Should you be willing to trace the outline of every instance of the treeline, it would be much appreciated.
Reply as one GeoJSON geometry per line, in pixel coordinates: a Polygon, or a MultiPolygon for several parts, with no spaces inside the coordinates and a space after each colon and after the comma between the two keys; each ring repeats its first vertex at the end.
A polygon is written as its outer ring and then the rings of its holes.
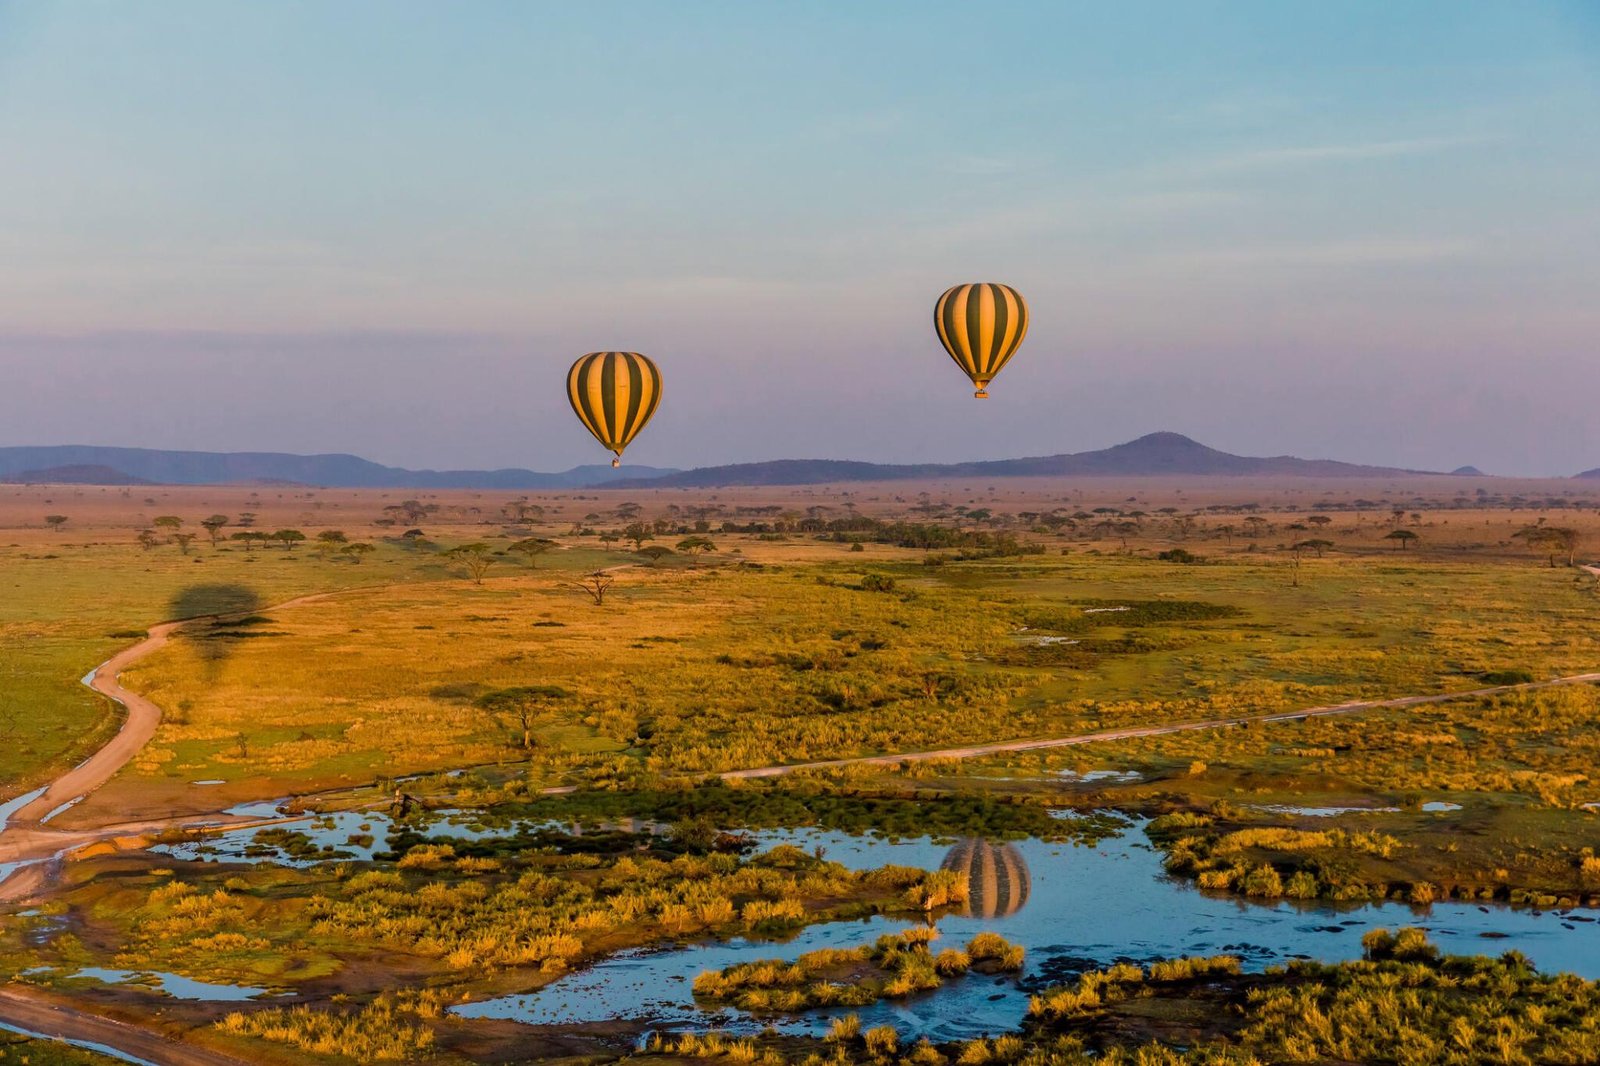
{"type": "Polygon", "coordinates": [[[874,543],[927,551],[957,551],[964,558],[1015,556],[1044,553],[1044,545],[1026,542],[1011,532],[961,528],[945,524],[878,520],[861,514],[830,520],[807,518],[794,521],[756,522],[740,523],[725,521],[721,528],[722,533],[765,534],[809,534],[838,543],[874,543]]]}
{"type": "Polygon", "coordinates": [[[537,797],[521,804],[508,805],[496,813],[536,821],[645,819],[668,824],[703,822],[726,829],[756,829],[814,827],[856,834],[876,830],[888,836],[955,835],[1000,840],[1029,838],[1093,841],[1121,830],[1127,822],[1107,814],[1060,819],[1046,806],[1022,797],[924,790],[893,794],[855,789],[805,790],[787,786],[743,785],[735,787],[715,781],[686,789],[595,790],[568,796],[537,797]]]}

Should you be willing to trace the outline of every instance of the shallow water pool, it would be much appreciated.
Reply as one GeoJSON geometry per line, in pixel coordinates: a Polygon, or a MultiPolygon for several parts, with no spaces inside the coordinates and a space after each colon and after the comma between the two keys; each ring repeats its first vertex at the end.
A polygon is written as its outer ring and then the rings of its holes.
{"type": "MultiPolygon", "coordinates": [[[[1419,908],[1397,903],[1343,905],[1291,903],[1260,904],[1210,895],[1163,874],[1159,854],[1136,831],[1095,846],[1058,845],[1032,840],[1006,845],[1023,867],[981,880],[971,916],[951,915],[938,920],[942,945],[962,945],[977,931],[992,930],[1028,949],[1027,966],[1020,978],[968,975],[922,997],[854,1010],[865,1025],[892,1024],[903,1034],[943,1041],[1014,1029],[1025,1014],[1029,990],[1089,968],[1124,960],[1140,962],[1183,955],[1235,954],[1252,970],[1297,957],[1334,962],[1359,956],[1361,935],[1376,927],[1421,926],[1446,953],[1480,954],[1519,949],[1545,971],[1565,970],[1600,978],[1600,924],[1578,915],[1451,903],[1419,908]]],[[[852,1010],[815,1011],[799,1016],[755,1017],[736,1010],[701,1011],[692,998],[690,983],[702,971],[763,958],[791,959],[816,948],[856,946],[910,923],[880,918],[811,926],[786,942],[736,940],[621,953],[529,994],[504,996],[454,1008],[463,1017],[509,1018],[535,1024],[572,1025],[621,1017],[646,1020],[670,1028],[723,1026],[736,1030],[756,1030],[771,1022],[784,1031],[822,1033],[832,1017],[852,1010]]],[[[953,847],[924,838],[895,842],[804,830],[757,834],[763,847],[789,842],[859,870],[891,863],[933,868],[952,856],[953,847]]],[[[1004,857],[987,868],[1018,864],[1004,857]]]]}

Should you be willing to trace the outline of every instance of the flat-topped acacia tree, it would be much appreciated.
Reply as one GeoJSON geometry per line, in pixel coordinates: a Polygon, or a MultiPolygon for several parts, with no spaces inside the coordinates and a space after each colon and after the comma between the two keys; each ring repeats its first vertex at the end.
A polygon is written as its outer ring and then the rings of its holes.
{"type": "Polygon", "coordinates": [[[715,544],[710,538],[696,535],[688,537],[680,541],[677,545],[677,551],[690,555],[692,560],[697,560],[700,555],[709,552],[717,551],[715,544]]]}
{"type": "Polygon", "coordinates": [[[446,553],[447,557],[462,563],[475,584],[481,584],[484,576],[497,560],[488,544],[478,542],[457,546],[446,553]]]}
{"type": "Polygon", "coordinates": [[[1417,542],[1420,538],[1416,533],[1405,529],[1396,529],[1386,535],[1383,539],[1397,542],[1397,547],[1401,550],[1406,550],[1412,542],[1417,542]]]}
{"type": "Polygon", "coordinates": [[[551,550],[557,546],[555,541],[543,538],[531,537],[516,542],[509,546],[508,551],[517,553],[525,558],[530,568],[536,568],[536,560],[538,556],[551,550]]]}
{"type": "Polygon", "coordinates": [[[535,745],[533,731],[535,724],[549,714],[561,703],[573,698],[573,693],[557,686],[540,685],[506,688],[486,693],[475,700],[475,705],[498,719],[510,719],[516,722],[521,735],[521,746],[524,751],[531,751],[535,745]]]}
{"type": "Polygon", "coordinates": [[[222,530],[229,524],[229,516],[218,513],[201,520],[200,524],[210,538],[213,547],[217,546],[221,539],[222,530]]]}

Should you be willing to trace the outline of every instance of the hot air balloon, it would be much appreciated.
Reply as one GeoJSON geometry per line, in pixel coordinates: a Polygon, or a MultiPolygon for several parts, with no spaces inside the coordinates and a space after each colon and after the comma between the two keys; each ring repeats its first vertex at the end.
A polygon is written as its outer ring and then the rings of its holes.
{"type": "Polygon", "coordinates": [[[1018,349],[1026,334],[1029,318],[1026,303],[1017,291],[1004,284],[970,283],[955,286],[947,290],[936,303],[934,320],[939,339],[956,363],[975,385],[977,398],[987,398],[986,387],[1018,349]]]}
{"type": "Polygon", "coordinates": [[[941,869],[956,873],[968,881],[969,889],[966,913],[970,916],[989,918],[1005,917],[1018,912],[1026,903],[1030,895],[1031,875],[1021,852],[1011,843],[993,843],[977,838],[967,838],[959,841],[947,854],[941,863],[941,869]]]}
{"type": "Polygon", "coordinates": [[[616,455],[611,466],[618,467],[625,448],[649,421],[659,403],[661,395],[661,377],[657,366],[645,356],[634,352],[608,351],[586,354],[575,362],[569,372],[567,383],[569,400],[577,416],[600,443],[616,455]]]}

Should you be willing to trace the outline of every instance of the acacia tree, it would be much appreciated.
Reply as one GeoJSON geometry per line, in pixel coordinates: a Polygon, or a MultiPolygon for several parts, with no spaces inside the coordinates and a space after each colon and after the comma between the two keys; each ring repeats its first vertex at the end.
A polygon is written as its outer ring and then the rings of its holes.
{"type": "Polygon", "coordinates": [[[597,570],[574,581],[565,583],[561,587],[587,596],[597,608],[602,606],[607,592],[615,583],[615,578],[602,570],[597,570]]]}
{"type": "Polygon", "coordinates": [[[1550,530],[1550,543],[1557,551],[1566,553],[1566,566],[1571,567],[1575,565],[1575,557],[1581,538],[1579,531],[1573,528],[1565,527],[1555,527],[1550,530]]]}
{"type": "Polygon", "coordinates": [[[662,559],[673,554],[673,550],[663,545],[651,545],[639,549],[637,554],[644,556],[652,567],[657,566],[662,559]]]}
{"type": "Polygon", "coordinates": [[[359,565],[364,556],[375,551],[374,545],[362,542],[356,542],[345,545],[341,550],[341,554],[350,556],[354,564],[359,565]]]}
{"type": "Polygon", "coordinates": [[[1549,567],[1555,567],[1557,554],[1566,554],[1568,567],[1574,565],[1576,552],[1580,539],[1579,531],[1571,528],[1534,525],[1525,527],[1512,535],[1513,537],[1523,539],[1532,551],[1547,553],[1549,567]]]}
{"type": "Polygon", "coordinates": [[[1411,542],[1415,542],[1419,539],[1418,535],[1409,530],[1401,529],[1395,529],[1384,537],[1383,539],[1397,542],[1397,547],[1401,550],[1406,550],[1411,542]]]}
{"type": "Polygon", "coordinates": [[[573,698],[573,693],[556,686],[520,686],[493,691],[479,697],[475,702],[476,706],[488,712],[498,720],[509,719],[516,723],[521,735],[521,746],[524,751],[531,751],[535,745],[533,734],[534,726],[549,715],[561,702],[573,698]]]}
{"type": "Polygon", "coordinates": [[[196,539],[197,534],[190,532],[180,532],[172,534],[171,539],[179,545],[181,554],[185,555],[189,554],[189,546],[196,539]]]}
{"type": "Polygon", "coordinates": [[[54,531],[59,532],[62,527],[69,521],[68,516],[55,514],[45,516],[45,523],[54,531]]]}
{"type": "Polygon", "coordinates": [[[137,541],[143,550],[148,551],[152,549],[159,543],[159,539],[152,529],[142,529],[137,536],[137,541]]]}
{"type": "Polygon", "coordinates": [[[518,525],[524,525],[536,518],[542,517],[544,513],[544,507],[530,503],[525,497],[510,502],[502,508],[502,514],[509,520],[518,525]]]}
{"type": "Polygon", "coordinates": [[[214,514],[201,521],[200,525],[209,536],[213,547],[217,546],[221,538],[221,532],[229,523],[228,517],[223,514],[214,514]]]}
{"type": "Polygon", "coordinates": [[[645,541],[654,539],[655,535],[651,528],[640,522],[635,522],[628,525],[622,532],[622,538],[632,542],[636,552],[640,551],[645,541]]]}
{"type": "Polygon", "coordinates": [[[509,546],[508,551],[520,554],[525,557],[530,568],[536,568],[536,557],[551,550],[557,545],[554,541],[543,538],[527,538],[518,541],[509,546]]]}
{"type": "Polygon", "coordinates": [[[479,542],[461,545],[447,552],[446,556],[462,563],[475,584],[481,584],[484,576],[496,560],[489,545],[479,542]]]}
{"type": "Polygon", "coordinates": [[[179,516],[163,515],[155,518],[152,523],[155,528],[166,531],[169,538],[181,528],[182,520],[179,516]]]}
{"type": "Polygon", "coordinates": [[[330,529],[319,532],[316,537],[319,553],[325,557],[327,553],[348,542],[348,538],[343,531],[330,529]]]}
{"type": "Polygon", "coordinates": [[[676,547],[677,551],[690,555],[692,560],[697,560],[701,554],[717,551],[715,543],[709,538],[704,536],[690,536],[680,541],[676,547]]]}
{"type": "Polygon", "coordinates": [[[301,531],[294,529],[281,529],[270,535],[270,539],[282,543],[286,551],[293,551],[297,544],[306,540],[306,535],[301,531]]]}
{"type": "Polygon", "coordinates": [[[425,505],[414,499],[407,499],[398,504],[385,506],[382,511],[407,525],[415,525],[428,515],[434,513],[438,510],[438,505],[425,505]]]}

